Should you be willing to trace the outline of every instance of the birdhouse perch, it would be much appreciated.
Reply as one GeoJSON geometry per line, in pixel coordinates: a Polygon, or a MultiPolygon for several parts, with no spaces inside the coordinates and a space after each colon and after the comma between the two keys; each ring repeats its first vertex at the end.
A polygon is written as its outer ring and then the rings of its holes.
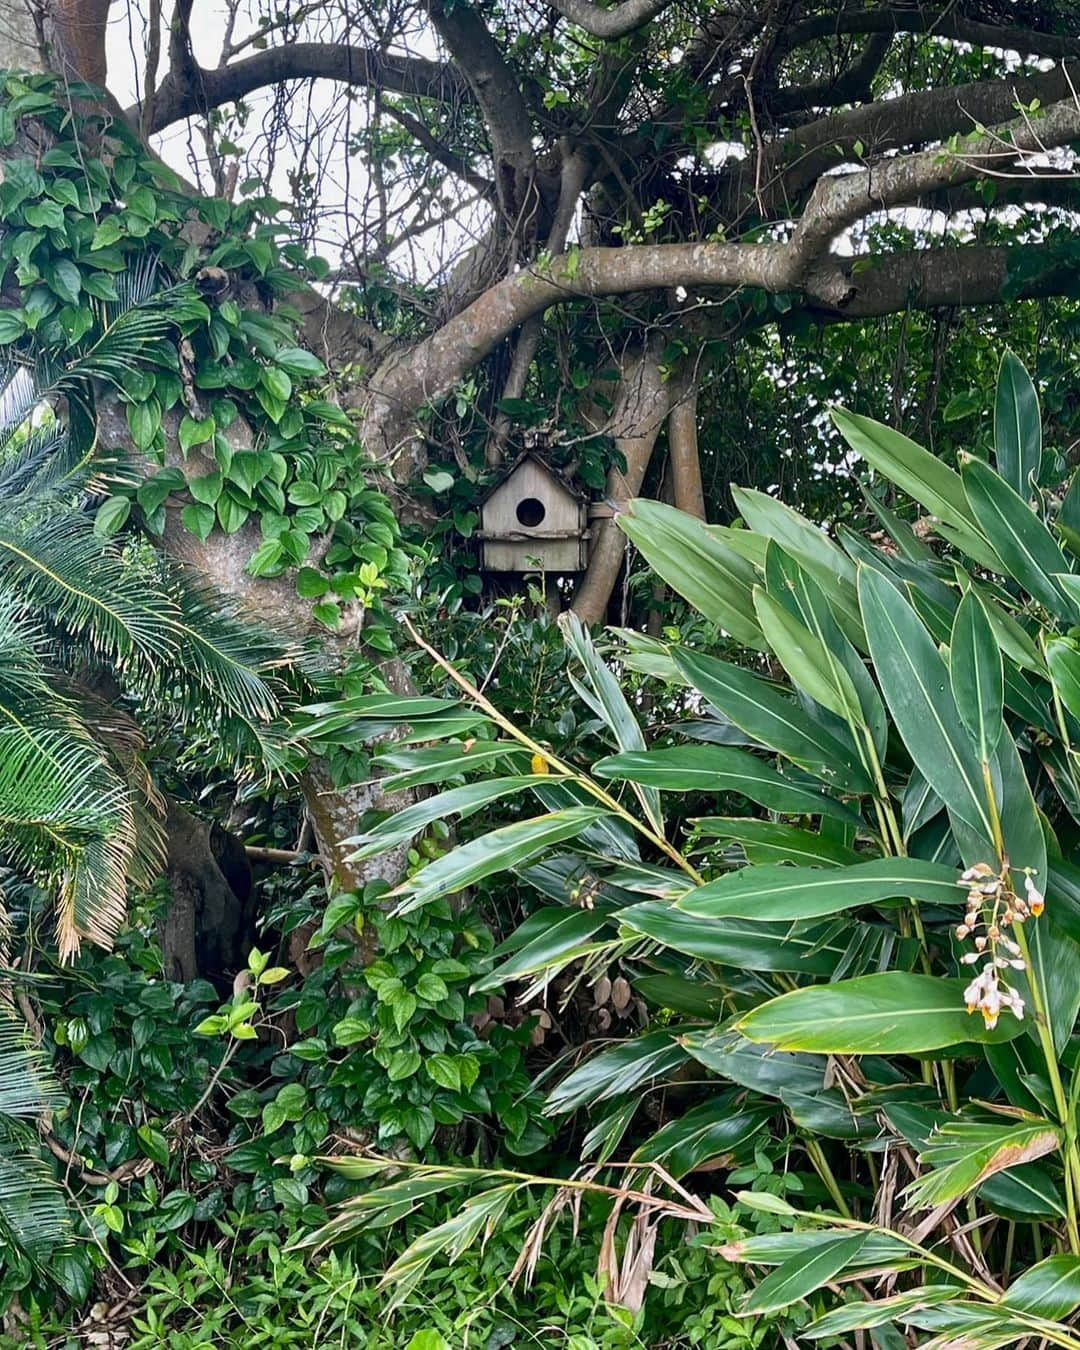
{"type": "Polygon", "coordinates": [[[588,498],[531,450],[518,457],[503,473],[481,501],[479,508],[484,570],[495,572],[520,572],[540,570],[552,573],[569,573],[584,570],[588,554],[588,498]]]}

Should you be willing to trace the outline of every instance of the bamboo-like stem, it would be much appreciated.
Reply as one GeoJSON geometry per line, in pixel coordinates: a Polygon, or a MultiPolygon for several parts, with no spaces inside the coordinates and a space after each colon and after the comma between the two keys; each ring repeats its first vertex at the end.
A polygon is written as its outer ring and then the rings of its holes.
{"type": "Polygon", "coordinates": [[[403,615],[401,621],[413,640],[468,696],[471,702],[484,711],[493,722],[535,756],[541,759],[561,776],[576,783],[586,792],[622,819],[668,857],[698,885],[704,884],[704,878],[681,853],[664,837],[651,829],[589,777],[558,758],[554,753],[530,737],[500,712],[483,693],[420,635],[408,617],[403,615]]]}

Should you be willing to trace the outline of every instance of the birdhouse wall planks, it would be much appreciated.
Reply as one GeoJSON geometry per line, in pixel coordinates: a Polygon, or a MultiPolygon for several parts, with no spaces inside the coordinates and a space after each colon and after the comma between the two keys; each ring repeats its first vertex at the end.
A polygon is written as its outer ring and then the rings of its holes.
{"type": "Polygon", "coordinates": [[[512,463],[480,502],[480,537],[482,541],[484,570],[492,572],[522,572],[540,570],[552,573],[569,573],[584,570],[588,559],[588,499],[532,451],[525,453],[512,463]]]}

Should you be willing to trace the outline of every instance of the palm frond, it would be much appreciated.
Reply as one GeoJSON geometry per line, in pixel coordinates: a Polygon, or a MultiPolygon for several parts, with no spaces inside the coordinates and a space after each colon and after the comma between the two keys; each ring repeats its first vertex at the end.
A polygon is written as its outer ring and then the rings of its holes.
{"type": "Polygon", "coordinates": [[[69,1236],[70,1222],[63,1195],[47,1167],[29,1152],[26,1144],[20,1149],[17,1144],[10,1152],[0,1152],[0,1233],[5,1235],[8,1243],[35,1259],[43,1259],[69,1236]]]}
{"type": "Polygon", "coordinates": [[[24,1026],[0,1012],[0,1249],[6,1241],[36,1259],[67,1237],[68,1216],[59,1186],[35,1152],[36,1136],[28,1125],[44,1112],[62,1105],[64,1098],[50,1074],[44,1055],[29,1041],[24,1026]]]}
{"type": "Polygon", "coordinates": [[[275,673],[295,663],[296,651],[267,630],[240,617],[234,604],[206,585],[189,570],[172,567],[166,574],[167,589],[179,614],[171,622],[179,647],[183,671],[198,683],[200,691],[244,719],[267,723],[277,716],[280,705],[280,689],[276,686],[275,673]]]}
{"type": "MultiPolygon", "coordinates": [[[[49,424],[29,428],[17,447],[0,453],[0,494],[3,498],[5,511],[10,511],[18,498],[45,488],[51,489],[59,485],[76,466],[81,456],[75,451],[65,428],[54,422],[49,424]]],[[[36,504],[40,509],[40,499],[36,504]]]]}
{"type": "Polygon", "coordinates": [[[0,728],[0,845],[9,863],[57,893],[57,937],[62,961],[76,955],[82,936],[109,948],[125,914],[129,865],[136,846],[136,830],[130,795],[123,780],[112,769],[99,748],[78,727],[38,728],[0,704],[0,716],[7,717],[7,725],[0,728]]]}
{"type": "Polygon", "coordinates": [[[113,548],[97,537],[88,518],[71,512],[38,522],[10,520],[13,513],[0,510],[0,587],[17,591],[24,604],[48,617],[49,623],[66,629],[107,658],[120,663],[138,654],[155,661],[175,655],[175,643],[171,623],[180,616],[167,597],[156,596],[148,604],[146,579],[113,548]]]}

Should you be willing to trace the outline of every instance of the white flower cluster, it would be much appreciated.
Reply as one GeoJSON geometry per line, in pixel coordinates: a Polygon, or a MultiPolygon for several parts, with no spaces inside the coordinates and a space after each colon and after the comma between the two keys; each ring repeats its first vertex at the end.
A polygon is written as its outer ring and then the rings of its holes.
{"type": "Polygon", "coordinates": [[[995,1028],[1002,1010],[1010,1011],[1018,1019],[1023,1019],[1025,1006],[1022,996],[1006,983],[1004,971],[1025,969],[1021,947],[1005,930],[1043,913],[1045,899],[1035,885],[1030,870],[1024,872],[1024,896],[1017,895],[1007,866],[999,873],[983,862],[966,869],[959,881],[968,891],[965,918],[955,931],[959,939],[973,937],[975,950],[962,957],[964,965],[984,964],[964,991],[968,1013],[980,1012],[988,1029],[995,1028]]]}

